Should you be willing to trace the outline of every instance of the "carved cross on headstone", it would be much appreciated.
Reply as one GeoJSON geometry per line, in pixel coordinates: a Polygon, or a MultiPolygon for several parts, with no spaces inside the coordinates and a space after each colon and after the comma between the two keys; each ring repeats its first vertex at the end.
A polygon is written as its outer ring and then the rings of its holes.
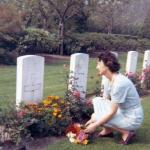
{"type": "Polygon", "coordinates": [[[26,55],[17,58],[17,74],[16,91],[16,104],[18,105],[23,102],[23,103],[27,104],[34,103],[38,103],[42,100],[43,96],[43,90],[44,72],[44,58],[40,56],[30,55],[26,55]]]}
{"type": "Polygon", "coordinates": [[[36,77],[33,73],[31,76],[31,84],[29,85],[24,85],[24,92],[28,92],[31,93],[31,96],[33,100],[35,97],[35,92],[39,91],[41,87],[41,83],[35,83],[36,79],[36,77]]]}

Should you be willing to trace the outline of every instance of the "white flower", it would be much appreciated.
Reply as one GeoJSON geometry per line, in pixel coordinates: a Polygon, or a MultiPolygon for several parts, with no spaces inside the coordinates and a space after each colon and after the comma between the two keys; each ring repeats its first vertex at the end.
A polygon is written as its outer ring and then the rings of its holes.
{"type": "Polygon", "coordinates": [[[73,138],[77,135],[75,134],[71,132],[70,131],[67,135],[68,138],[73,138]]]}
{"type": "Polygon", "coordinates": [[[70,142],[73,143],[75,142],[75,138],[69,138],[70,142]]]}

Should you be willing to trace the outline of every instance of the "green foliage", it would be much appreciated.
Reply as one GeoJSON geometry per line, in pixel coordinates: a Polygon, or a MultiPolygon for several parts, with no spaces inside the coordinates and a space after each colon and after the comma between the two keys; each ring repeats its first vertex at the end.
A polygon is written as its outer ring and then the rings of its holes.
{"type": "Polygon", "coordinates": [[[91,53],[95,51],[107,50],[123,52],[123,51],[127,51],[134,50],[143,51],[148,48],[150,47],[150,41],[147,39],[141,39],[137,37],[128,36],[108,34],[95,33],[89,32],[90,33],[85,33],[81,34],[77,33],[73,34],[72,35],[69,39],[66,39],[65,44],[65,53],[67,54],[71,54],[77,52],[91,53]]]}
{"type": "Polygon", "coordinates": [[[21,141],[22,137],[24,137],[29,136],[29,134],[27,130],[24,126],[25,121],[18,117],[16,109],[13,108],[15,108],[14,104],[10,103],[6,106],[8,107],[2,108],[0,110],[0,130],[1,128],[0,141],[2,142],[11,141],[17,144],[18,145],[21,141]]]}
{"type": "Polygon", "coordinates": [[[85,99],[82,98],[81,94],[85,94],[85,91],[82,91],[77,88],[79,88],[78,81],[78,77],[72,76],[73,75],[68,76],[67,74],[66,78],[66,82],[67,90],[66,90],[64,99],[68,102],[69,106],[69,109],[72,119],[73,122],[82,122],[86,119],[88,118],[89,119],[93,111],[93,108],[89,100],[85,99]]]}
{"type": "Polygon", "coordinates": [[[140,75],[139,74],[129,73],[125,75],[134,83],[132,84],[134,84],[139,95],[140,96],[142,96],[146,94],[146,91],[142,88],[141,83],[140,75]]]}
{"type": "Polygon", "coordinates": [[[15,57],[16,59],[15,55],[16,57],[15,49],[17,46],[17,41],[18,37],[16,34],[15,36],[11,34],[4,33],[0,33],[0,64],[5,64],[10,65],[15,64],[15,57]]]}
{"type": "Polygon", "coordinates": [[[21,55],[23,54],[27,54],[44,53],[56,53],[59,45],[58,43],[58,39],[56,35],[55,34],[51,34],[47,31],[42,30],[44,29],[31,28],[27,28],[24,32],[24,34],[22,38],[20,38],[20,41],[17,49],[19,54],[21,55]]]}
{"type": "Polygon", "coordinates": [[[115,25],[112,31],[113,34],[119,34],[128,35],[137,36],[141,35],[141,31],[142,25],[133,25],[135,24],[128,25],[122,24],[124,25],[115,25]]]}
{"type": "Polygon", "coordinates": [[[145,18],[143,26],[141,32],[142,37],[146,38],[150,38],[150,9],[149,12],[147,14],[146,18],[145,18]]]}
{"type": "Polygon", "coordinates": [[[150,89],[150,65],[148,66],[144,69],[142,71],[141,77],[141,81],[142,85],[141,83],[142,88],[147,90],[150,89]]]}

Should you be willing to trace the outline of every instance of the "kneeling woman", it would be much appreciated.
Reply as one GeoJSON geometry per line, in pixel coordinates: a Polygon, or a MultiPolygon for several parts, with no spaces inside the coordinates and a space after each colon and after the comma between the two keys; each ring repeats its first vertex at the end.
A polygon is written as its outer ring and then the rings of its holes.
{"type": "Polygon", "coordinates": [[[103,126],[103,130],[99,133],[99,136],[104,137],[110,136],[113,135],[113,131],[117,131],[117,132],[121,133],[122,137],[121,141],[118,143],[123,144],[129,144],[131,140],[135,135],[135,130],[137,130],[141,125],[143,121],[143,112],[140,99],[135,87],[133,83],[125,76],[119,73],[120,65],[116,57],[113,53],[109,52],[105,52],[100,54],[96,69],[98,69],[100,75],[104,75],[109,81],[109,85],[107,91],[105,89],[104,92],[105,98],[99,97],[94,98],[93,101],[94,112],[92,115],[90,120],[86,123],[86,127],[85,132],[90,133],[94,132],[98,126],[103,126]],[[110,97],[111,100],[109,100],[105,97],[110,97]]]}

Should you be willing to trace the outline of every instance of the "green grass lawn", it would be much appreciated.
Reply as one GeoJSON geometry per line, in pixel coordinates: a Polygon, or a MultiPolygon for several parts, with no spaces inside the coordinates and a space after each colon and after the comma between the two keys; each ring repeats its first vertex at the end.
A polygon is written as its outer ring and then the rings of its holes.
{"type": "Polygon", "coordinates": [[[143,125],[142,126],[137,132],[137,135],[133,141],[133,143],[129,145],[125,146],[117,144],[117,141],[113,139],[107,138],[99,139],[101,138],[96,138],[93,143],[86,145],[81,145],[73,144],[69,142],[68,138],[66,138],[60,142],[54,144],[48,145],[50,146],[46,149],[44,150],[149,150],[150,148],[150,116],[149,118],[150,111],[149,106],[150,108],[150,95],[149,97],[145,97],[142,102],[144,110],[144,116],[145,116],[143,125]]]}

